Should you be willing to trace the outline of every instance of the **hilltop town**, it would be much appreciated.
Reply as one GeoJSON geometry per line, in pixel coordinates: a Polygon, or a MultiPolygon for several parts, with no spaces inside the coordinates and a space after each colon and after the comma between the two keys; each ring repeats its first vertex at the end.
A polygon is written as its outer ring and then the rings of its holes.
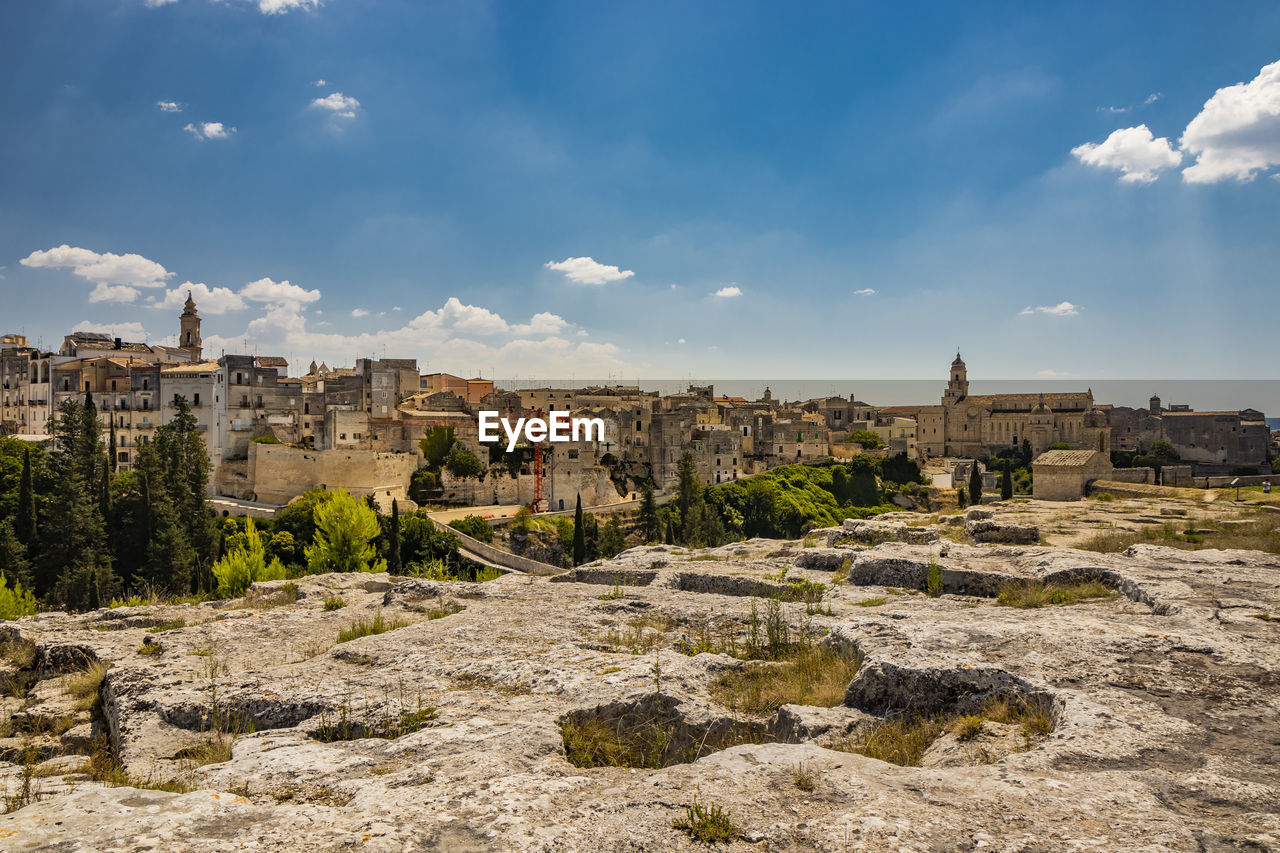
{"type": "MultiPolygon", "coordinates": [[[[936,404],[880,406],[850,396],[791,401],[774,399],[768,389],[758,401],[717,395],[713,386],[692,386],[682,393],[663,396],[634,386],[502,390],[489,380],[439,373],[421,374],[415,359],[358,359],[352,368],[310,363],[304,376],[292,376],[282,357],[228,354],[212,359],[203,350],[199,309],[190,295],[178,320],[177,346],[137,343],[94,332],[69,333],[56,353],[39,350],[19,335],[5,335],[0,346],[0,433],[42,442],[63,401],[93,398],[105,431],[112,432],[116,471],[128,471],[139,448],[175,416],[175,396],[186,400],[201,432],[211,463],[210,497],[281,506],[311,488],[339,486],[387,505],[392,501],[454,505],[528,505],[540,510],[570,510],[579,495],[588,508],[634,501],[643,482],[665,493],[677,481],[677,464],[685,451],[694,454],[698,480],[709,485],[731,482],[781,465],[905,454],[930,472],[963,483],[973,459],[1014,458],[1030,475],[1033,461],[1052,449],[1082,452],[1045,461],[1046,471],[1064,464],[1081,471],[1043,496],[1081,497],[1086,480],[1115,479],[1149,484],[1190,485],[1233,472],[1269,475],[1270,437],[1263,412],[1252,410],[1202,412],[1153,397],[1142,410],[1095,400],[1090,389],[1075,393],[970,395],[967,365],[957,353],[936,404]],[[481,410],[514,416],[561,411],[604,420],[604,439],[516,449],[478,442],[477,415],[481,410]],[[480,463],[423,476],[422,440],[431,430],[450,429],[455,446],[480,463]],[[1144,455],[1157,445],[1173,450],[1154,464],[1144,455]]],[[[979,462],[992,489],[998,472],[979,462]]]]}

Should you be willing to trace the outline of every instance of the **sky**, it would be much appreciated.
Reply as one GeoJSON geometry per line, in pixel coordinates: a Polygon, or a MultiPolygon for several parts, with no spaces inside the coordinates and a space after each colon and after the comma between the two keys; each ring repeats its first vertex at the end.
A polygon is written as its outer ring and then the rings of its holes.
{"type": "Polygon", "coordinates": [[[1275,378],[1274,330],[1280,319],[1280,7],[1273,3],[889,3],[649,2],[442,3],[395,0],[5,0],[0,18],[0,332],[20,332],[54,350],[70,330],[98,330],[159,344],[175,334],[182,301],[192,291],[203,319],[205,351],[285,355],[295,375],[312,360],[350,366],[357,357],[417,357],[423,371],[519,378],[943,378],[958,348],[973,378],[1275,378]]]}

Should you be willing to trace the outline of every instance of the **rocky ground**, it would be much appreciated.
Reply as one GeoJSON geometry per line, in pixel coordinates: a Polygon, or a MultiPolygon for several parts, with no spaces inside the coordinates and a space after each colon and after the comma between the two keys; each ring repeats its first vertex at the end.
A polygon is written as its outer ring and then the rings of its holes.
{"type": "Polygon", "coordinates": [[[1113,555],[1043,545],[973,544],[973,538],[1027,538],[1010,524],[1040,523],[1042,537],[1055,542],[1089,530],[1100,512],[1160,518],[1159,506],[1124,501],[1066,506],[1029,502],[995,508],[993,518],[897,517],[818,533],[802,542],[751,541],[703,552],[645,547],[553,579],[510,575],[482,584],[405,581],[383,575],[328,575],[262,585],[243,601],[120,608],[79,615],[49,614],[0,625],[6,655],[0,782],[12,811],[0,818],[0,848],[7,850],[278,850],[619,851],[708,849],[672,825],[694,801],[725,809],[734,825],[730,850],[1251,850],[1280,849],[1280,557],[1256,551],[1180,550],[1145,543],[1113,555]],[[717,680],[753,665],[717,651],[688,655],[709,638],[744,637],[772,607],[791,633],[860,657],[861,665],[836,707],[786,706],[767,714],[736,713],[716,698],[717,680]],[[1048,709],[1052,732],[979,719],[977,732],[942,731],[915,766],[900,766],[844,750],[884,720],[983,714],[993,698],[1048,709]],[[637,717],[661,721],[670,735],[661,769],[577,766],[566,757],[563,722],[596,721],[607,731],[637,717]],[[1028,610],[1001,605],[995,597],[1013,579],[1101,581],[1114,596],[1028,610]],[[338,642],[340,631],[380,616],[386,632],[338,642]],[[95,664],[108,666],[95,689],[83,687],[95,664]],[[748,742],[718,750],[732,731],[748,742]]]}

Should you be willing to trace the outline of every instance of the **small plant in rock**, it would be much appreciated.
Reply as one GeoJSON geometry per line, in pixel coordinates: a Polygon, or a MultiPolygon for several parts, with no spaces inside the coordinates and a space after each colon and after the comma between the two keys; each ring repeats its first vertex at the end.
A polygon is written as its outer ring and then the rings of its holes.
{"type": "Polygon", "coordinates": [[[793,769],[792,778],[795,785],[799,790],[806,792],[810,792],[814,790],[816,786],[816,777],[811,769],[801,762],[793,769]]]}
{"type": "Polygon", "coordinates": [[[98,705],[100,698],[100,689],[108,668],[106,664],[101,662],[95,662],[84,671],[68,676],[64,684],[64,691],[75,700],[74,706],[77,711],[92,710],[98,705]]]}
{"type": "Polygon", "coordinates": [[[385,619],[380,607],[372,618],[361,618],[354,621],[345,629],[340,630],[337,639],[338,643],[346,642],[362,637],[380,634],[407,626],[412,623],[398,618],[391,620],[385,619]]]}
{"type": "Polygon", "coordinates": [[[159,633],[167,631],[174,630],[186,627],[186,621],[182,618],[161,623],[148,629],[148,633],[159,633]]]}
{"type": "MultiPolygon", "coordinates": [[[[163,644],[158,642],[145,642],[136,649],[138,654],[146,656],[158,656],[163,653],[164,648],[163,644]]],[[[149,636],[146,640],[151,640],[149,636]]]]}
{"type": "Polygon", "coordinates": [[[944,576],[942,567],[931,559],[927,567],[926,582],[926,591],[929,596],[934,597],[938,597],[942,595],[944,590],[944,576]]]}
{"type": "Polygon", "coordinates": [[[1001,586],[996,599],[997,605],[1025,609],[1032,609],[1046,606],[1075,604],[1083,601],[1114,598],[1117,593],[1100,580],[1089,580],[1065,583],[1046,583],[1035,579],[1008,581],[1001,586]]]}
{"type": "Polygon", "coordinates": [[[345,602],[339,595],[331,594],[324,599],[323,608],[324,612],[330,612],[346,606],[345,602]]]}
{"type": "Polygon", "coordinates": [[[624,586],[621,574],[614,576],[614,582],[609,593],[601,596],[601,600],[619,600],[625,597],[624,586]]]}
{"type": "Polygon", "coordinates": [[[876,607],[884,605],[886,602],[886,598],[882,597],[872,597],[855,602],[855,605],[861,607],[876,607]]]}
{"type": "Polygon", "coordinates": [[[957,718],[949,727],[949,731],[956,735],[957,739],[961,741],[972,740],[982,731],[983,719],[980,715],[964,715],[957,718]]]}
{"type": "Polygon", "coordinates": [[[694,840],[705,843],[732,842],[738,835],[738,831],[733,824],[729,813],[715,804],[705,807],[695,798],[692,804],[686,808],[685,817],[674,820],[671,827],[685,832],[694,840]]]}

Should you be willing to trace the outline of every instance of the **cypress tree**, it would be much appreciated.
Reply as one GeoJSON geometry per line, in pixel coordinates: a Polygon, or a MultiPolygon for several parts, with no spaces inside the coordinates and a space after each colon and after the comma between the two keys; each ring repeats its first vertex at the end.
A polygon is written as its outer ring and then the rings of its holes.
{"type": "Polygon", "coordinates": [[[685,451],[681,456],[677,466],[678,485],[677,490],[677,505],[679,509],[681,522],[680,528],[683,535],[685,525],[690,516],[690,509],[699,496],[700,486],[697,477],[696,460],[691,451],[685,451]]]}
{"type": "Polygon", "coordinates": [[[1001,483],[1001,500],[1009,500],[1012,496],[1013,490],[1010,461],[1006,460],[1003,469],[1001,483]]]}
{"type": "Polygon", "coordinates": [[[115,416],[109,417],[109,426],[108,467],[114,473],[117,469],[118,450],[115,421],[115,416]]]}
{"type": "Polygon", "coordinates": [[[24,449],[23,464],[20,481],[16,523],[16,534],[18,538],[30,553],[36,540],[36,518],[35,501],[33,489],[30,450],[29,446],[24,449]]]}
{"type": "Polygon", "coordinates": [[[976,459],[972,464],[968,488],[968,496],[971,503],[975,506],[980,505],[982,494],[982,485],[983,477],[976,459]]]}
{"type": "Polygon", "coordinates": [[[401,553],[400,519],[397,500],[393,499],[391,510],[387,564],[387,571],[393,575],[402,574],[401,553]]]}
{"type": "Polygon", "coordinates": [[[579,566],[585,561],[586,553],[586,540],[581,498],[580,492],[577,497],[575,513],[573,542],[572,546],[573,554],[573,566],[579,566]]]}
{"type": "Polygon", "coordinates": [[[645,544],[656,542],[661,536],[661,524],[657,512],[653,486],[646,482],[642,487],[642,496],[641,503],[638,513],[638,526],[645,544]]]}
{"type": "Polygon", "coordinates": [[[668,517],[665,534],[665,544],[671,545],[675,544],[674,526],[674,520],[668,517]]]}
{"type": "Polygon", "coordinates": [[[957,499],[959,508],[964,509],[967,505],[967,496],[965,487],[962,485],[957,488],[957,499]]]}
{"type": "Polygon", "coordinates": [[[98,574],[95,570],[91,575],[88,593],[88,610],[96,610],[100,608],[100,591],[98,578],[98,574]]]}

